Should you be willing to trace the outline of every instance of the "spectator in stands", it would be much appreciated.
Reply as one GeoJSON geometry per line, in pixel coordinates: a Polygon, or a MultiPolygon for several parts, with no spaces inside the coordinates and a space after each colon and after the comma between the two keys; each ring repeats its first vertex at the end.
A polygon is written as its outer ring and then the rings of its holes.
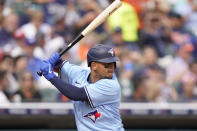
{"type": "MultiPolygon", "coordinates": [[[[93,46],[99,43],[98,34],[99,33],[93,32],[92,33],[88,35],[88,36],[81,40],[79,46],[77,50],[78,55],[73,57],[75,57],[76,60],[75,61],[73,60],[70,61],[75,62],[82,63],[82,65],[86,65],[83,67],[86,67],[87,63],[87,58],[86,60],[87,56],[88,50],[93,46]]],[[[74,56],[73,55],[76,54],[76,52],[72,52],[72,54],[70,51],[70,55],[74,56]]]]}
{"type": "Polygon", "coordinates": [[[168,13],[169,23],[170,27],[171,25],[172,33],[175,32],[181,32],[185,33],[186,31],[184,27],[184,19],[181,15],[174,12],[170,12],[168,13]]]}
{"type": "Polygon", "coordinates": [[[121,27],[119,27],[117,26],[111,34],[111,36],[110,40],[107,41],[106,44],[109,44],[113,46],[113,47],[118,49],[120,47],[124,47],[128,49],[129,50],[133,50],[138,51],[140,50],[138,45],[136,43],[132,43],[132,44],[128,42],[125,42],[123,38],[123,35],[121,27]]]}
{"type": "MultiPolygon", "coordinates": [[[[191,7],[189,3],[190,0],[180,0],[182,1],[179,0],[177,1],[169,1],[171,4],[172,9],[171,10],[177,14],[182,15],[180,16],[187,20],[188,16],[191,12],[192,11],[191,7]]],[[[194,1],[196,0],[191,0],[194,1]]]]}
{"type": "Polygon", "coordinates": [[[15,31],[18,27],[18,23],[19,19],[17,14],[13,13],[12,13],[8,14],[8,15],[4,17],[3,21],[3,25],[1,29],[0,30],[0,47],[4,49],[4,51],[8,52],[11,51],[10,46],[12,46],[13,35],[15,31]]]}
{"type": "Polygon", "coordinates": [[[186,21],[185,28],[190,32],[196,36],[197,36],[197,30],[196,32],[197,28],[197,19],[196,21],[197,13],[197,2],[194,0],[188,0],[189,6],[190,4],[192,11],[188,14],[190,15],[185,17],[188,17],[188,20],[186,21]]]}
{"type": "Polygon", "coordinates": [[[55,17],[54,15],[55,19],[54,17],[54,24],[53,28],[54,32],[53,30],[54,34],[52,35],[57,35],[63,37],[65,42],[67,43],[72,41],[73,39],[73,30],[72,26],[73,28],[74,23],[72,23],[73,25],[67,25],[66,21],[67,17],[66,18],[66,13],[62,14],[59,14],[59,11],[58,13],[55,17]]]}
{"type": "Polygon", "coordinates": [[[21,0],[14,0],[14,2],[13,0],[11,4],[10,2],[10,9],[14,12],[18,14],[19,18],[19,26],[20,26],[27,23],[29,20],[28,13],[27,15],[28,10],[27,10],[30,3],[29,2],[31,1],[21,0]]]}
{"type": "Polygon", "coordinates": [[[192,74],[193,72],[193,76],[194,74],[196,78],[197,76],[197,58],[194,58],[190,64],[190,70],[192,74]]]}
{"type": "Polygon", "coordinates": [[[155,48],[149,45],[147,46],[146,46],[143,48],[142,49],[141,54],[136,54],[135,56],[135,53],[133,57],[132,55],[132,59],[134,59],[138,58],[138,59],[134,61],[137,61],[134,68],[135,68],[135,72],[141,71],[145,70],[143,71],[147,72],[145,71],[149,66],[157,64],[158,58],[157,52],[156,52],[155,48]]]}
{"type": "Polygon", "coordinates": [[[131,96],[133,91],[133,87],[131,81],[130,81],[133,76],[134,70],[133,64],[129,56],[129,54],[132,52],[128,52],[130,51],[125,47],[126,48],[121,47],[123,48],[119,48],[119,53],[118,53],[120,60],[120,61],[119,65],[117,69],[118,71],[118,75],[116,75],[120,78],[119,79],[122,89],[122,97],[123,101],[125,101],[129,99],[130,99],[131,96]]]}
{"type": "Polygon", "coordinates": [[[32,4],[28,10],[30,17],[29,15],[30,19],[30,23],[29,21],[28,23],[21,26],[21,29],[24,34],[25,34],[25,38],[30,39],[35,39],[36,37],[36,33],[37,35],[38,31],[40,31],[45,34],[45,39],[48,40],[50,39],[51,32],[52,30],[49,24],[43,22],[44,16],[43,12],[41,8],[35,7],[32,4]]]}
{"type": "Polygon", "coordinates": [[[176,50],[176,54],[174,59],[170,65],[168,65],[167,70],[167,75],[168,81],[170,84],[174,84],[172,85],[177,89],[179,88],[181,83],[180,83],[182,78],[187,71],[188,71],[189,67],[189,63],[192,57],[193,45],[190,43],[185,43],[187,44],[182,43],[182,45],[180,42],[181,45],[176,44],[175,46],[176,50]]]}
{"type": "Polygon", "coordinates": [[[9,103],[9,99],[5,93],[4,91],[8,86],[9,84],[7,76],[7,72],[3,70],[0,70],[0,103],[3,103],[1,104],[5,103],[9,103]]]}
{"type": "Polygon", "coordinates": [[[32,2],[33,6],[36,6],[42,8],[44,15],[44,21],[49,24],[52,25],[54,25],[56,18],[55,19],[56,15],[60,15],[65,14],[66,11],[67,13],[68,1],[70,0],[35,0],[33,1],[32,2]]]}
{"type": "Polygon", "coordinates": [[[16,57],[20,55],[24,55],[25,53],[25,49],[24,51],[25,47],[25,39],[24,32],[21,31],[23,30],[17,29],[14,34],[13,37],[14,39],[14,43],[12,44],[15,44],[13,48],[10,53],[12,57],[16,57]]]}
{"type": "Polygon", "coordinates": [[[65,41],[64,43],[64,38],[61,36],[57,34],[54,33],[56,32],[51,32],[51,36],[50,40],[47,41],[45,40],[46,43],[43,44],[44,48],[43,48],[45,53],[45,57],[49,58],[51,54],[52,55],[55,51],[56,52],[60,50],[65,46],[66,46],[65,41]]]}
{"type": "Polygon", "coordinates": [[[36,35],[36,38],[35,38],[37,42],[36,46],[33,52],[33,56],[40,59],[47,59],[48,57],[47,51],[48,53],[46,46],[46,42],[44,33],[43,33],[39,31],[38,31],[36,35]]]}
{"type": "Polygon", "coordinates": [[[25,40],[26,45],[25,48],[27,59],[27,69],[30,73],[31,71],[35,80],[36,80],[40,77],[37,75],[37,71],[39,70],[39,66],[41,66],[39,64],[41,60],[38,58],[37,58],[33,55],[35,47],[37,46],[37,40],[34,38],[31,39],[27,38],[25,40]]]}
{"type": "Polygon", "coordinates": [[[80,14],[78,13],[77,2],[78,1],[72,0],[67,0],[67,5],[66,14],[65,19],[66,17],[65,22],[68,27],[72,27],[73,28],[76,23],[80,20],[80,14]]]}
{"type": "Polygon", "coordinates": [[[176,101],[178,99],[178,95],[176,91],[172,86],[167,83],[166,78],[166,74],[165,70],[158,65],[157,64],[153,64],[153,65],[148,66],[147,70],[146,68],[146,73],[148,77],[147,82],[147,90],[146,94],[148,101],[153,102],[167,102],[176,101]]]}
{"type": "Polygon", "coordinates": [[[143,12],[146,12],[147,6],[147,2],[148,4],[149,0],[123,0],[123,1],[128,3],[132,5],[136,12],[138,16],[140,23],[139,28],[142,28],[142,24],[143,22],[141,18],[142,18],[143,14],[143,12]]]}
{"type": "Polygon", "coordinates": [[[14,62],[14,58],[12,57],[8,54],[4,54],[2,60],[0,62],[0,69],[2,69],[6,71],[7,73],[7,77],[9,84],[10,85],[6,88],[5,92],[6,91],[8,95],[12,94],[13,93],[17,90],[19,85],[17,84],[19,84],[17,80],[14,75],[14,69],[15,71],[14,62]]]}
{"type": "MultiPolygon", "coordinates": [[[[124,1],[122,1],[122,6],[115,12],[109,17],[107,23],[109,28],[109,32],[113,32],[116,27],[120,27],[122,30],[123,39],[124,41],[130,43],[128,44],[132,44],[138,41],[138,37],[139,19],[136,11],[132,5],[124,1]]],[[[109,2],[113,2],[113,0],[109,0],[109,2]]]]}
{"type": "Polygon", "coordinates": [[[183,76],[181,81],[185,81],[189,80],[189,79],[197,82],[197,59],[195,59],[191,60],[191,62],[189,63],[189,67],[188,70],[183,76]]]}
{"type": "Polygon", "coordinates": [[[42,99],[40,93],[37,91],[37,87],[36,87],[34,79],[31,73],[29,72],[25,72],[22,77],[21,81],[20,82],[20,86],[19,90],[15,92],[12,98],[12,101],[15,102],[41,102],[42,99]]]}
{"type": "Polygon", "coordinates": [[[140,39],[139,40],[141,47],[148,46],[152,46],[156,51],[158,56],[161,57],[165,56],[166,54],[166,46],[164,40],[162,39],[163,33],[162,28],[162,24],[161,19],[164,19],[159,17],[161,17],[158,12],[148,11],[144,17],[143,20],[144,21],[143,26],[144,26],[140,31],[140,36],[139,34],[140,39]]]}
{"type": "Polygon", "coordinates": [[[4,5],[5,1],[4,0],[0,0],[0,30],[2,28],[3,20],[3,13],[4,5]]]}
{"type": "Polygon", "coordinates": [[[106,43],[109,44],[116,48],[117,47],[122,47],[123,45],[123,47],[127,45],[125,44],[122,36],[122,31],[121,27],[116,27],[112,33],[111,38],[109,42],[106,43]]]}
{"type": "Polygon", "coordinates": [[[22,74],[25,74],[23,73],[27,71],[27,57],[24,55],[19,55],[21,56],[17,56],[14,61],[15,68],[14,73],[14,75],[17,81],[20,81],[22,77],[22,74]]]}
{"type": "Polygon", "coordinates": [[[163,85],[160,84],[161,78],[162,73],[161,70],[160,66],[156,64],[152,65],[151,65],[146,68],[146,73],[148,77],[147,82],[147,84],[146,97],[149,102],[158,102],[165,101],[162,98],[162,91],[161,93],[162,87],[163,85]]]}
{"type": "Polygon", "coordinates": [[[147,46],[143,48],[143,54],[142,52],[143,56],[143,65],[146,67],[152,65],[157,64],[158,58],[157,52],[156,52],[155,48],[154,48],[151,46],[147,46]]]}
{"type": "Polygon", "coordinates": [[[80,34],[78,33],[82,31],[81,30],[85,28],[101,11],[101,9],[96,1],[92,0],[88,0],[84,1],[85,0],[79,0],[78,3],[80,6],[80,10],[79,8],[78,12],[79,10],[80,20],[75,23],[76,33],[76,34],[80,34]]]}
{"type": "Polygon", "coordinates": [[[195,59],[189,64],[189,68],[188,70],[183,76],[181,80],[180,98],[179,100],[182,101],[187,101],[185,102],[192,101],[197,101],[197,92],[196,94],[197,86],[197,60],[195,59]]]}
{"type": "Polygon", "coordinates": [[[195,91],[197,88],[197,83],[196,85],[197,81],[196,78],[191,76],[186,76],[188,77],[184,76],[186,77],[182,80],[181,90],[182,90],[180,94],[179,101],[184,102],[191,102],[195,101],[196,103],[197,99],[197,95],[195,91]]]}
{"type": "Polygon", "coordinates": [[[131,79],[133,83],[134,90],[133,91],[130,101],[137,102],[147,102],[146,94],[147,92],[147,78],[146,74],[142,71],[137,72],[135,73],[133,78],[131,79]]]}

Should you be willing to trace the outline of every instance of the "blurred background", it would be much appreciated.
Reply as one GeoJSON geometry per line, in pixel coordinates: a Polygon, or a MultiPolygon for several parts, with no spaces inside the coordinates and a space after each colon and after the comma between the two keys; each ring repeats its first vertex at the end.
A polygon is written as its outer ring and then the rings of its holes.
{"type": "MultiPolygon", "coordinates": [[[[106,44],[114,47],[116,54],[120,59],[117,65],[116,74],[121,85],[121,91],[122,95],[121,102],[121,113],[123,117],[123,122],[126,128],[133,128],[137,129],[150,128],[164,128],[168,129],[185,128],[197,128],[194,123],[197,119],[197,108],[196,104],[197,98],[197,0],[122,0],[122,6],[94,31],[84,38],[63,56],[63,59],[86,68],[87,66],[86,56],[89,49],[96,44],[106,44]],[[148,125],[143,127],[143,124],[148,125]]],[[[47,59],[54,53],[59,51],[75,38],[92,20],[110,4],[114,0],[0,0],[0,128],[4,129],[9,128],[23,128],[22,123],[32,119],[24,128],[67,128],[76,129],[73,116],[72,107],[69,107],[66,112],[60,111],[58,116],[50,111],[57,103],[57,108],[72,103],[69,99],[59,93],[53,85],[42,77],[39,77],[36,72],[39,70],[39,61],[47,59]],[[55,121],[64,121],[62,125],[50,126],[49,119],[52,123],[55,121]],[[37,107],[42,106],[42,102],[47,104],[46,109],[37,107]],[[30,110],[36,108],[37,114],[30,110]],[[45,121],[45,123],[37,123],[34,121],[45,121]],[[66,121],[74,121],[69,125],[66,121]],[[31,102],[33,106],[27,107],[31,102]],[[18,124],[14,123],[18,120],[18,124]],[[25,112],[20,110],[26,110],[25,112]]]]}

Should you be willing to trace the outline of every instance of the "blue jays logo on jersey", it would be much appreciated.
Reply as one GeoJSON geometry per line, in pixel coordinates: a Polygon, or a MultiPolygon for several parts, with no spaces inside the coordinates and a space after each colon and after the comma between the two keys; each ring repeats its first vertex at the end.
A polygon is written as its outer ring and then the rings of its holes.
{"type": "Polygon", "coordinates": [[[95,123],[97,119],[101,117],[101,113],[97,112],[99,111],[97,110],[90,112],[87,114],[83,116],[86,117],[90,119],[95,123]]]}
{"type": "Polygon", "coordinates": [[[110,53],[113,57],[115,53],[113,48],[112,48],[107,52],[110,53]]]}

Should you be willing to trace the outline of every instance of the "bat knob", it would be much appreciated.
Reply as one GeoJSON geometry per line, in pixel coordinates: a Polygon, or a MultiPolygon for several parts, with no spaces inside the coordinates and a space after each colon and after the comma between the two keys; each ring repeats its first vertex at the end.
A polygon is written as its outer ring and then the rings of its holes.
{"type": "Polygon", "coordinates": [[[40,71],[39,71],[36,73],[40,76],[42,76],[42,72],[40,71]]]}

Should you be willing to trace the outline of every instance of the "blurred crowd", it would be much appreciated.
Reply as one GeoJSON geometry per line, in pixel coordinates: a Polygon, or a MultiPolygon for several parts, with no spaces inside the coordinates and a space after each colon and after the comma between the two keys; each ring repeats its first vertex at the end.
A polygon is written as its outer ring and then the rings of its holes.
{"type": "MultiPolygon", "coordinates": [[[[86,56],[89,49],[98,43],[105,44],[112,46],[120,60],[117,64],[116,73],[120,82],[123,102],[193,102],[197,101],[197,0],[122,0],[122,6],[108,18],[105,22],[84,38],[70,50],[63,55],[63,59],[80,66],[87,67],[86,56]]],[[[47,59],[54,53],[59,51],[75,38],[92,20],[110,4],[114,0],[0,0],[0,103],[15,102],[69,102],[70,100],[60,94],[53,85],[42,77],[39,77],[36,72],[39,70],[39,61],[47,59]]]]}

